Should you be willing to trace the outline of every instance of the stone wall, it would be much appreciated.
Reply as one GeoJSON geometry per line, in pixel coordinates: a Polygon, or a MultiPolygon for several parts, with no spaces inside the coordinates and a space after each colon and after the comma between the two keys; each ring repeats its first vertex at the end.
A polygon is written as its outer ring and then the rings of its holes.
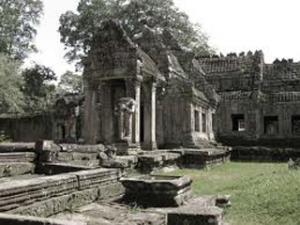
{"type": "Polygon", "coordinates": [[[21,117],[0,117],[0,132],[4,133],[10,140],[17,142],[34,142],[40,139],[52,139],[53,135],[53,122],[51,114],[47,113],[48,114],[31,116],[21,117]]]}
{"type": "Polygon", "coordinates": [[[296,102],[272,104],[268,103],[259,103],[250,100],[248,101],[226,101],[221,104],[218,110],[217,129],[217,136],[222,143],[229,145],[271,145],[275,146],[277,145],[289,147],[294,147],[299,146],[299,133],[295,133],[293,130],[293,116],[300,115],[299,103],[296,102]],[[267,133],[265,120],[269,117],[274,117],[278,119],[277,131],[272,134],[267,133]],[[243,115],[244,117],[245,125],[244,130],[233,130],[233,117],[236,115],[243,115]]]}
{"type": "Polygon", "coordinates": [[[219,141],[227,145],[252,145],[283,146],[296,147],[300,145],[299,143],[300,136],[298,132],[298,124],[300,112],[299,108],[300,104],[300,90],[299,86],[300,78],[300,64],[285,60],[281,61],[277,60],[272,64],[265,64],[262,52],[256,52],[255,54],[241,55],[231,54],[226,57],[200,58],[199,63],[203,66],[207,81],[213,85],[222,99],[217,110],[215,130],[219,141]]]}
{"type": "Polygon", "coordinates": [[[293,148],[279,147],[279,145],[273,147],[253,146],[233,146],[232,149],[231,156],[231,160],[235,161],[250,162],[287,162],[291,159],[298,159],[300,156],[300,149],[298,148],[293,148]]]}

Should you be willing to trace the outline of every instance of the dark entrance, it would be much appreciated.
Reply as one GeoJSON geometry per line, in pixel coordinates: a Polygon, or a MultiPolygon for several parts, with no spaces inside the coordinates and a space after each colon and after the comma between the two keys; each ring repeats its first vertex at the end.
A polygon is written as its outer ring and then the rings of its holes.
{"type": "Polygon", "coordinates": [[[236,115],[232,115],[232,130],[235,131],[244,131],[245,129],[245,118],[243,114],[234,114],[236,115]]]}
{"type": "Polygon", "coordinates": [[[295,115],[297,116],[292,116],[292,133],[298,135],[300,135],[300,115],[295,115]]]}
{"type": "Polygon", "coordinates": [[[268,116],[264,118],[264,133],[268,135],[275,135],[279,133],[278,116],[268,116]]]}

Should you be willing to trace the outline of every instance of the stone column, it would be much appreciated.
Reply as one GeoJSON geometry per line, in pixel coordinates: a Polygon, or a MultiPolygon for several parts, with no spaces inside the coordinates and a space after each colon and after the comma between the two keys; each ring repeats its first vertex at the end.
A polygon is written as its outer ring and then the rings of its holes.
{"type": "Polygon", "coordinates": [[[96,144],[95,124],[96,108],[96,91],[94,87],[89,84],[87,84],[85,88],[85,94],[84,113],[84,131],[83,129],[84,135],[84,140],[86,144],[96,144]]]}
{"type": "Polygon", "coordinates": [[[136,106],[136,110],[133,116],[133,143],[137,144],[139,147],[140,143],[140,100],[141,86],[141,82],[140,80],[136,80],[133,82],[135,93],[135,94],[134,98],[137,104],[136,106]]]}
{"type": "Polygon", "coordinates": [[[148,97],[147,102],[146,100],[145,118],[144,135],[145,133],[144,148],[147,150],[153,150],[157,149],[156,136],[156,82],[151,82],[149,85],[147,97],[148,97]]]}
{"type": "Polygon", "coordinates": [[[114,108],[115,106],[113,101],[112,103],[112,88],[110,83],[104,83],[102,86],[102,94],[101,98],[102,106],[102,118],[103,118],[101,123],[102,135],[102,141],[105,143],[112,143],[117,135],[115,135],[114,123],[114,119],[116,119],[115,114],[114,108]]]}
{"type": "Polygon", "coordinates": [[[124,132],[124,113],[125,112],[121,111],[119,113],[118,123],[119,141],[125,140],[124,139],[124,135],[125,137],[124,132]]]}
{"type": "Polygon", "coordinates": [[[215,113],[215,109],[214,111],[211,107],[208,111],[208,124],[209,136],[209,140],[212,142],[216,141],[215,140],[215,136],[214,132],[213,121],[214,119],[213,118],[215,113]]]}

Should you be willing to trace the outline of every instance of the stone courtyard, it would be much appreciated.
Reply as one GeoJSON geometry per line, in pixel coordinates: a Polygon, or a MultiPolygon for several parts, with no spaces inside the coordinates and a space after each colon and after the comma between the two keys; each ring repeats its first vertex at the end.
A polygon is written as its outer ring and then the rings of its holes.
{"type": "Polygon", "coordinates": [[[192,52],[182,47],[167,29],[159,33],[144,25],[142,32],[132,38],[128,36],[120,24],[110,19],[103,23],[84,62],[84,95],[66,95],[56,100],[54,109],[48,117],[43,117],[44,123],[34,118],[27,120],[19,119],[19,126],[11,126],[16,120],[1,118],[0,128],[12,137],[26,126],[26,134],[21,133],[11,143],[0,143],[0,224],[46,224],[59,225],[63,224],[86,225],[110,224],[155,225],[223,225],[223,208],[230,206],[230,196],[225,195],[196,196],[192,190],[192,179],[187,176],[157,175],[162,171],[177,168],[209,169],[227,162],[231,159],[244,160],[280,160],[285,161],[290,158],[298,158],[300,119],[299,96],[300,64],[289,60],[276,61],[272,64],[265,64],[263,51],[217,56],[198,57],[192,52]],[[39,132],[46,128],[48,132],[39,132]]]}

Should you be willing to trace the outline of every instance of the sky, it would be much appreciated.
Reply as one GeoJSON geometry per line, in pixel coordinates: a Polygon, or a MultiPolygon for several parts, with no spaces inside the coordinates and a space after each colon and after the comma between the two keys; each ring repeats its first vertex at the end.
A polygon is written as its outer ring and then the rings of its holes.
{"type": "MultiPolygon", "coordinates": [[[[277,58],[292,58],[296,61],[300,61],[300,0],[174,0],[177,7],[189,15],[192,22],[201,24],[203,31],[209,35],[210,39],[209,43],[216,49],[218,53],[222,52],[224,54],[235,52],[263,50],[266,62],[271,63],[277,58]]],[[[44,15],[38,28],[38,33],[35,42],[39,51],[37,54],[31,54],[26,64],[28,66],[35,62],[52,68],[56,73],[59,76],[68,70],[75,71],[75,66],[67,63],[64,57],[65,53],[64,46],[60,42],[60,36],[58,32],[59,22],[60,15],[68,10],[75,11],[79,0],[44,0],[44,15]]]]}

